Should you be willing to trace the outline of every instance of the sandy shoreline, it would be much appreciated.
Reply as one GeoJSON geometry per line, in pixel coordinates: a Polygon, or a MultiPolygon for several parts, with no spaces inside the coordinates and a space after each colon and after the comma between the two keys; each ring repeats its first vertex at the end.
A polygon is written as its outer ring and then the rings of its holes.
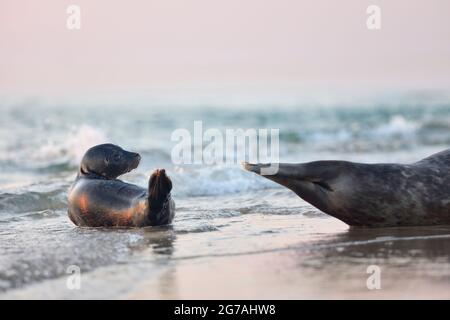
{"type": "Polygon", "coordinates": [[[65,277],[34,284],[21,289],[12,290],[0,295],[1,299],[187,299],[450,299],[450,264],[448,252],[450,245],[450,227],[416,228],[349,230],[339,236],[265,252],[246,253],[193,258],[171,259],[161,261],[159,266],[150,270],[145,262],[130,263],[100,268],[82,275],[82,286],[80,290],[67,290],[65,277]],[[366,273],[368,265],[378,265],[381,271],[381,289],[369,290],[365,284],[370,275],[366,273]]]}

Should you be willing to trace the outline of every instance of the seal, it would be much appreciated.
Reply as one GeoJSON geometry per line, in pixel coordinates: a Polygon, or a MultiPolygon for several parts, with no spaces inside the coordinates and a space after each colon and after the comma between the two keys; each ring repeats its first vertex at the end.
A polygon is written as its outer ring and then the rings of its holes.
{"type": "Polygon", "coordinates": [[[164,169],[155,170],[150,177],[148,190],[116,179],[121,175],[135,169],[139,165],[141,157],[138,153],[126,151],[118,146],[111,144],[102,144],[90,148],[83,156],[77,177],[69,190],[68,199],[68,214],[71,221],[77,226],[96,227],[140,227],[170,224],[174,218],[175,204],[171,196],[172,183],[164,169]]]}
{"type": "Polygon", "coordinates": [[[376,227],[441,225],[450,225],[450,148],[411,164],[378,163],[374,164],[357,163],[344,161],[319,161],[297,164],[258,164],[244,163],[244,168],[249,171],[260,174],[267,178],[292,190],[300,197],[322,211],[352,226],[376,227]],[[278,167],[278,171],[272,175],[264,175],[268,168],[278,167]]]}

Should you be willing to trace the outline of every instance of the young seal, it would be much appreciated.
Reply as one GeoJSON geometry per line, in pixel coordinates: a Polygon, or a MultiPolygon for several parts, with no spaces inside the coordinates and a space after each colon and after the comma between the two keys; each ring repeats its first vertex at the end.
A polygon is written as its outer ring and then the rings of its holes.
{"type": "Polygon", "coordinates": [[[171,224],[174,217],[175,205],[171,197],[172,182],[166,174],[164,169],[156,170],[150,177],[148,190],[135,185],[129,184],[117,179],[117,177],[134,169],[139,165],[140,157],[139,153],[129,152],[124,150],[118,146],[111,144],[102,144],[90,148],[83,157],[77,177],[69,190],[68,201],[68,215],[72,222],[78,226],[99,227],[139,227],[171,224]]]}
{"type": "Polygon", "coordinates": [[[380,227],[405,226],[450,225],[450,149],[438,153],[412,164],[368,164],[343,161],[318,161],[300,164],[257,164],[244,163],[245,169],[261,175],[261,169],[274,168],[278,165],[278,173],[263,176],[290,189],[303,199],[324,212],[352,226],[380,227]]]}

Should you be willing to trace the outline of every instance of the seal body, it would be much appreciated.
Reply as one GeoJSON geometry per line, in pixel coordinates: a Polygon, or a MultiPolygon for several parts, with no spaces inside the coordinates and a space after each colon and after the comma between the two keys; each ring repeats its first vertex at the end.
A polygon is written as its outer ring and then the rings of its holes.
{"type": "Polygon", "coordinates": [[[148,190],[132,184],[126,183],[117,179],[118,176],[134,169],[138,166],[141,157],[136,153],[126,151],[117,146],[110,144],[102,144],[89,149],[84,156],[76,179],[70,188],[68,198],[68,215],[72,222],[79,226],[98,227],[139,227],[170,224],[174,217],[175,205],[170,195],[172,184],[164,169],[156,170],[150,178],[148,190]]]}
{"type": "Polygon", "coordinates": [[[343,161],[318,161],[300,164],[253,164],[245,163],[245,169],[260,174],[262,169],[270,167],[279,169],[275,174],[263,176],[290,189],[303,199],[324,212],[352,226],[382,227],[403,226],[450,225],[450,148],[412,164],[368,164],[343,161]]]}

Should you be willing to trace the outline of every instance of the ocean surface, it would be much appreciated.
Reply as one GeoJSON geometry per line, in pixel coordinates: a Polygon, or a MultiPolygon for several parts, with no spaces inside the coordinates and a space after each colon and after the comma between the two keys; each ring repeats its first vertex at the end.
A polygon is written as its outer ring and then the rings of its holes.
{"type": "MultiPolygon", "coordinates": [[[[202,120],[204,129],[280,129],[280,161],[285,162],[301,162],[325,159],[338,159],[367,162],[414,162],[433,153],[450,147],[450,95],[439,92],[414,92],[410,93],[377,95],[369,98],[266,100],[213,99],[214,103],[200,100],[162,102],[156,99],[130,103],[109,102],[59,103],[38,99],[0,99],[0,298],[198,298],[210,297],[281,298],[321,297],[321,292],[329,292],[334,280],[339,286],[331,297],[346,297],[351,292],[365,292],[366,266],[375,263],[392,271],[386,279],[419,281],[439,296],[450,297],[450,227],[367,230],[353,230],[343,223],[322,213],[284,188],[241,169],[240,164],[188,165],[173,165],[170,152],[176,144],[170,137],[175,129],[184,128],[192,132],[194,121],[202,120]],[[67,191],[76,174],[81,157],[89,146],[110,141],[142,155],[142,162],[138,168],[120,179],[145,187],[152,170],[165,167],[173,182],[173,195],[177,208],[175,222],[169,227],[118,230],[77,228],[67,218],[67,191]],[[82,291],[67,289],[68,268],[72,264],[80,267],[83,276],[82,291]],[[348,270],[357,270],[358,276],[348,281],[340,276],[348,270]],[[284,278],[284,269],[297,276],[298,282],[284,278]],[[270,284],[272,295],[260,288],[270,284]],[[258,269],[266,276],[259,283],[258,269]]],[[[401,287],[386,282],[386,296],[398,297],[401,287]]]]}

